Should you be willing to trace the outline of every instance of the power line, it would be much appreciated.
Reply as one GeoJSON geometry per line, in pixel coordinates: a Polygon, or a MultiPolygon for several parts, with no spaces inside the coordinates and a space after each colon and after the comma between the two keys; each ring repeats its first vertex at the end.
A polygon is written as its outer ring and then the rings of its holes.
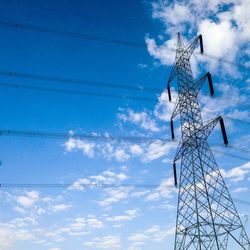
{"type": "MultiPolygon", "coordinates": [[[[85,12],[84,15],[75,12],[71,14],[74,16],[77,16],[83,19],[91,20],[101,22],[101,25],[104,21],[106,23],[124,26],[125,29],[131,29],[131,27],[122,22],[113,22],[115,21],[111,19],[98,16],[88,15],[85,12]]],[[[28,8],[34,10],[39,11],[43,10],[47,12],[52,12],[50,13],[56,14],[58,11],[58,9],[45,8],[43,5],[42,9],[41,6],[33,6],[29,5],[28,8]]],[[[136,25],[133,21],[133,28],[135,27],[139,30],[143,30],[148,29],[148,25],[145,25],[136,23],[136,25]]],[[[137,19],[138,21],[138,15],[136,16],[127,16],[126,14],[125,18],[132,19],[137,19]]],[[[0,2],[6,2],[1,0],[0,2]]],[[[69,12],[67,12],[68,15],[69,12]]],[[[146,15],[142,16],[145,17],[145,16],[146,15]]],[[[121,17],[122,19],[124,18],[122,17],[121,17]]],[[[66,10],[68,11],[68,9],[66,10]]],[[[9,5],[9,2],[8,3],[9,5]]]]}
{"type": "Polygon", "coordinates": [[[231,65],[242,67],[246,69],[249,69],[249,67],[244,64],[240,63],[235,63],[235,62],[220,58],[216,56],[207,54],[205,53],[203,53],[203,55],[212,59],[219,61],[224,62],[231,65]]]}
{"type": "MultiPolygon", "coordinates": [[[[243,120],[236,118],[234,118],[229,115],[224,114],[220,114],[220,116],[227,117],[228,119],[237,121],[245,124],[250,125],[250,121],[243,120]]],[[[202,111],[202,112],[215,115],[218,115],[219,116],[218,112],[217,114],[216,114],[213,112],[212,112],[205,110],[206,111],[202,111]]],[[[170,104],[175,105],[175,103],[173,102],[169,102],[170,104]]]]}
{"type": "Polygon", "coordinates": [[[217,149],[213,149],[213,152],[218,153],[224,156],[228,156],[229,157],[238,159],[246,161],[250,161],[250,157],[246,157],[233,154],[226,152],[221,151],[217,149]]]}
{"type": "MultiPolygon", "coordinates": [[[[54,184],[48,183],[0,183],[0,188],[64,188],[73,189],[77,187],[78,189],[82,188],[83,189],[94,189],[92,188],[99,189],[115,189],[113,188],[122,189],[132,189],[130,188],[137,189],[155,189],[159,190],[170,189],[176,190],[176,186],[175,188],[174,185],[169,185],[153,184],[101,184],[97,183],[87,184],[77,184],[77,186],[74,186],[75,183],[67,183],[69,184],[63,183],[65,184],[59,183],[52,183],[54,184]]],[[[243,204],[248,205],[250,206],[250,201],[247,201],[236,198],[232,198],[235,202],[243,204]]]]}
{"type": "MultiPolygon", "coordinates": [[[[100,18],[100,16],[86,15],[86,13],[84,13],[84,16],[82,13],[78,14],[79,13],[73,13],[74,16],[77,15],[83,18],[87,17],[87,18],[91,19],[95,19],[99,21],[106,21],[110,23],[115,23],[112,19],[104,18],[100,18]]],[[[29,5],[28,7],[34,10],[43,10],[47,12],[58,13],[58,9],[50,8],[45,7],[41,5],[38,6],[34,5],[29,5]]],[[[127,15],[127,14],[121,17],[123,19],[124,17],[130,19],[134,20],[138,20],[138,16],[140,18],[145,18],[145,15],[139,15],[142,14],[137,12],[136,15],[127,15]]],[[[0,2],[5,2],[6,4],[6,1],[0,0],[0,2]]],[[[12,4],[14,3],[8,2],[8,4],[12,4]]],[[[67,11],[69,11],[68,6],[65,7],[67,7],[67,11]]],[[[148,27],[143,25],[142,27],[148,27]]],[[[71,9],[69,10],[73,10],[75,9],[71,9]]],[[[120,17],[119,15],[118,17],[120,17]]]]}
{"type": "Polygon", "coordinates": [[[103,82],[87,80],[69,78],[57,77],[45,75],[40,75],[28,73],[9,71],[0,71],[0,75],[7,77],[13,78],[14,77],[30,79],[34,80],[51,81],[56,82],[60,82],[74,84],[90,86],[94,86],[106,88],[111,88],[122,89],[140,91],[154,92],[154,93],[158,91],[162,92],[162,89],[147,87],[146,87],[142,85],[133,85],[123,84],[119,83],[119,84],[103,82]]]}
{"type": "Polygon", "coordinates": [[[227,147],[231,148],[232,149],[238,150],[243,152],[250,153],[250,150],[247,148],[237,147],[239,146],[233,145],[228,145],[227,147]]]}
{"type": "Polygon", "coordinates": [[[65,31],[48,28],[32,25],[20,23],[9,22],[1,20],[0,25],[3,26],[20,29],[33,31],[58,35],[66,37],[77,38],[79,39],[92,41],[101,42],[119,45],[124,45],[137,48],[146,48],[146,46],[144,43],[140,43],[132,41],[127,41],[118,39],[114,39],[105,37],[86,34],[75,32],[65,31]]]}
{"type": "Polygon", "coordinates": [[[24,89],[37,91],[48,92],[60,93],[65,94],[72,94],[76,95],[93,96],[99,97],[114,98],[121,98],[125,100],[147,101],[154,101],[158,100],[156,98],[144,97],[134,96],[128,95],[108,94],[101,93],[95,92],[89,92],[76,90],[68,89],[51,88],[47,87],[39,86],[26,85],[22,84],[18,84],[4,83],[0,82],[0,87],[5,88],[20,89],[24,89]]]}
{"type": "MultiPolygon", "coordinates": [[[[139,141],[143,142],[148,141],[156,141],[156,140],[164,142],[170,142],[174,143],[176,141],[171,139],[166,138],[152,137],[121,136],[103,135],[88,134],[74,133],[74,134],[59,132],[40,131],[20,130],[0,129],[0,135],[5,136],[21,137],[42,138],[63,139],[73,138],[74,139],[78,138],[79,139],[97,140],[101,140],[108,141],[106,140],[131,141],[139,141]]],[[[236,145],[227,145],[229,146],[225,146],[225,148],[231,148],[236,149],[243,152],[250,152],[250,151],[244,148],[237,147],[236,145]]],[[[213,146],[221,146],[221,144],[215,144],[214,142],[213,146]]],[[[225,152],[214,150],[214,151],[225,154],[225,152]]],[[[226,153],[226,154],[234,157],[238,157],[237,156],[226,153]]]]}
{"type": "Polygon", "coordinates": [[[165,185],[161,187],[160,188],[160,184],[104,184],[100,183],[80,184],[71,183],[69,184],[55,183],[51,184],[45,183],[0,183],[0,188],[70,188],[74,188],[74,185],[77,185],[78,188],[98,188],[102,189],[102,188],[106,189],[111,188],[116,188],[120,189],[125,188],[148,189],[161,189],[170,188],[174,189],[176,188],[172,185],[165,185]]]}
{"type": "Polygon", "coordinates": [[[250,206],[250,201],[245,201],[237,198],[233,198],[235,202],[239,203],[250,206]]]}
{"type": "MultiPolygon", "coordinates": [[[[108,94],[93,92],[79,91],[79,90],[51,88],[47,87],[21,84],[17,84],[5,83],[0,82],[0,87],[4,88],[23,89],[33,90],[37,91],[48,92],[52,92],[66,94],[72,94],[90,96],[104,97],[111,98],[121,98],[125,100],[147,101],[155,102],[157,99],[155,98],[126,95],[108,94]]],[[[231,116],[224,114],[223,113],[223,117],[227,117],[229,119],[234,120],[240,122],[244,124],[250,125],[250,122],[243,120],[231,117],[231,116]]],[[[213,112],[205,111],[205,113],[214,114],[213,112]]],[[[172,102],[169,104],[173,104],[172,102]]]]}
{"type": "MultiPolygon", "coordinates": [[[[52,92],[66,94],[72,94],[90,96],[104,97],[111,98],[121,98],[125,100],[147,101],[151,101],[154,102],[158,99],[155,98],[126,95],[108,94],[93,92],[80,91],[78,90],[64,89],[52,88],[40,86],[34,86],[30,85],[18,84],[4,83],[0,82],[0,87],[4,88],[23,89],[33,90],[37,91],[48,92],[52,92]]],[[[250,123],[250,122],[235,118],[232,117],[228,115],[223,114],[223,117],[226,117],[232,120],[233,120],[249,125],[250,123]]],[[[205,111],[207,113],[214,114],[213,112],[205,111]]]]}
{"type": "MultiPolygon", "coordinates": [[[[125,89],[129,90],[142,91],[153,92],[153,93],[165,91],[162,89],[146,87],[142,85],[138,85],[118,84],[103,82],[99,82],[86,80],[66,78],[60,77],[56,77],[44,75],[39,75],[27,73],[10,71],[0,71],[0,75],[12,78],[14,77],[30,79],[35,80],[50,81],[67,83],[84,85],[91,86],[95,86],[107,88],[125,89]]],[[[31,89],[32,90],[64,93],[95,96],[107,97],[116,98],[122,98],[132,100],[151,101],[155,101],[155,98],[143,97],[138,97],[122,95],[110,94],[97,93],[82,91],[71,90],[61,89],[57,89],[45,87],[36,87],[31,85],[17,84],[12,84],[0,83],[0,87],[13,88],[31,89]]],[[[222,115],[230,119],[238,121],[249,125],[250,122],[232,117],[228,115],[222,115]]],[[[214,114],[213,112],[206,111],[204,112],[214,114]]],[[[175,103],[170,102],[171,105],[175,103]]]]}
{"type": "MultiPolygon", "coordinates": [[[[146,44],[133,41],[128,41],[119,39],[115,39],[111,38],[86,34],[76,32],[66,31],[54,29],[38,26],[26,24],[18,22],[12,22],[1,20],[0,21],[0,25],[2,26],[32,31],[58,35],[66,37],[77,38],[79,39],[92,41],[101,42],[119,45],[123,45],[138,48],[146,48],[146,44]]],[[[204,52],[204,56],[209,57],[215,60],[224,61],[225,63],[237,66],[243,67],[247,69],[249,69],[250,68],[243,64],[238,64],[232,61],[227,61],[229,60],[222,59],[213,55],[205,54],[204,52]]],[[[167,50],[171,51],[175,51],[175,49],[172,49],[168,48],[167,50]]]]}
{"type": "MultiPolygon", "coordinates": [[[[13,130],[7,129],[9,130],[0,129],[0,135],[5,136],[13,137],[34,138],[58,139],[70,139],[68,138],[77,139],[95,140],[108,141],[130,141],[140,143],[159,141],[167,143],[173,143],[177,145],[175,140],[170,139],[166,138],[148,137],[125,136],[111,136],[87,134],[81,134],[77,133],[73,134],[59,132],[37,131],[29,131],[13,130]]],[[[250,159],[242,156],[236,155],[226,152],[225,152],[215,149],[213,151],[230,157],[249,161],[250,159]]],[[[214,146],[219,146],[222,144],[211,144],[214,146]]]]}
{"type": "MultiPolygon", "coordinates": [[[[229,115],[225,114],[221,114],[221,116],[228,118],[228,119],[237,121],[245,124],[250,125],[250,121],[243,120],[236,118],[233,117],[229,115]]],[[[207,110],[203,112],[211,114],[215,115],[215,113],[213,112],[207,111],[207,110]]],[[[216,115],[220,116],[219,115],[218,112],[216,115]]]]}
{"type": "Polygon", "coordinates": [[[112,136],[108,135],[108,136],[103,135],[83,134],[77,133],[73,134],[57,132],[37,131],[31,131],[11,130],[7,129],[9,130],[0,129],[0,135],[5,136],[22,137],[41,138],[62,139],[67,139],[71,138],[76,139],[99,140],[108,141],[135,141],[143,143],[143,142],[150,141],[151,141],[173,142],[171,141],[173,140],[165,138],[147,137],[123,136],[112,136]]]}
{"type": "MultiPolygon", "coordinates": [[[[228,119],[237,121],[245,124],[250,125],[250,122],[249,121],[245,121],[240,119],[231,117],[230,115],[222,114],[222,116],[228,118],[228,119]]],[[[208,112],[211,113],[213,112],[208,112]]]]}
{"type": "MultiPolygon", "coordinates": [[[[224,148],[225,149],[233,149],[246,153],[250,153],[250,150],[246,149],[248,148],[243,148],[236,146],[238,145],[228,144],[227,145],[215,143],[211,143],[210,145],[215,146],[219,146],[224,148]]],[[[222,151],[217,151],[220,152],[222,151]]]]}

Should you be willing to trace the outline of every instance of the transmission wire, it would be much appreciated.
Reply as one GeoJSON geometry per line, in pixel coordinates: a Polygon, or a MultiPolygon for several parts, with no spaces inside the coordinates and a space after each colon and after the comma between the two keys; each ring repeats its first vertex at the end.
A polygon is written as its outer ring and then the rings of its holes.
{"type": "Polygon", "coordinates": [[[70,89],[52,88],[40,86],[36,86],[24,84],[18,84],[6,83],[0,82],[0,87],[5,88],[20,89],[24,89],[38,91],[47,92],[51,92],[65,94],[72,94],[76,95],[93,96],[99,97],[114,98],[121,98],[125,100],[148,101],[157,101],[157,98],[143,97],[127,95],[112,94],[108,94],[97,92],[91,92],[76,90],[70,89]]]}
{"type": "MultiPolygon", "coordinates": [[[[28,30],[32,31],[58,35],[68,37],[77,38],[85,40],[115,44],[128,46],[138,48],[146,48],[146,44],[137,42],[131,41],[118,39],[114,39],[105,37],[86,34],[75,32],[58,30],[44,27],[26,24],[18,22],[12,22],[1,20],[0,21],[0,25],[3,26],[19,29],[28,30]]],[[[236,64],[235,62],[226,60],[215,56],[204,53],[204,56],[209,57],[212,59],[227,62],[225,63],[229,64],[242,67],[249,69],[250,68],[243,64],[236,64]]],[[[175,49],[167,49],[170,51],[174,51],[175,53],[175,49]]]]}
{"type": "Polygon", "coordinates": [[[148,87],[141,85],[137,85],[119,84],[103,82],[87,80],[69,78],[57,77],[45,75],[40,75],[28,73],[9,71],[0,71],[0,75],[11,78],[16,77],[29,79],[36,80],[48,81],[59,82],[74,84],[82,85],[93,86],[108,88],[112,88],[123,89],[139,91],[156,92],[162,91],[162,89],[148,87]]]}

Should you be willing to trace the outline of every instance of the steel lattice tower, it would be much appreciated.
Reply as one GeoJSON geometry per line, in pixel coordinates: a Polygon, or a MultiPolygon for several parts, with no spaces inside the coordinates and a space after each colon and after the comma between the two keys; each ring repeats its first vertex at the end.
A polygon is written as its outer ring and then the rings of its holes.
{"type": "Polygon", "coordinates": [[[168,89],[169,99],[171,102],[170,82],[175,78],[177,79],[178,89],[178,96],[172,116],[171,123],[172,138],[174,139],[174,127],[173,120],[179,113],[181,121],[181,139],[173,164],[174,169],[175,185],[177,186],[176,160],[181,160],[179,184],[178,209],[177,214],[175,244],[174,250],[198,249],[199,250],[226,250],[231,242],[236,245],[235,250],[240,249],[249,250],[250,243],[234,204],[207,141],[209,135],[218,122],[220,123],[223,137],[225,144],[228,144],[227,137],[222,116],[204,123],[203,122],[197,96],[207,77],[212,96],[214,93],[211,74],[207,72],[199,81],[194,81],[190,63],[190,58],[197,44],[200,42],[201,53],[203,53],[203,45],[201,34],[189,43],[185,45],[181,38],[180,34],[178,34],[177,50],[174,65],[168,81],[168,89]]]}

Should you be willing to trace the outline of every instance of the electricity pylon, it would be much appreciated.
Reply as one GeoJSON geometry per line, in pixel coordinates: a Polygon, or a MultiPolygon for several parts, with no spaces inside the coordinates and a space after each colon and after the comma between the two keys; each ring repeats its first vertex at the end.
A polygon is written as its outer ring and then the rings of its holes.
{"type": "Polygon", "coordinates": [[[175,185],[177,186],[176,160],[181,160],[179,184],[178,209],[177,214],[175,244],[174,250],[191,250],[195,249],[200,250],[227,250],[231,241],[237,246],[234,250],[243,249],[248,250],[250,246],[249,240],[228,190],[207,141],[208,137],[217,123],[220,123],[223,137],[225,144],[228,144],[223,118],[219,117],[204,123],[201,116],[201,111],[197,96],[207,77],[211,95],[215,94],[210,73],[206,73],[200,80],[194,81],[190,63],[190,58],[197,44],[200,43],[200,49],[203,54],[203,43],[201,34],[189,43],[185,45],[179,33],[178,36],[177,49],[174,65],[169,77],[168,84],[168,89],[169,99],[171,102],[170,82],[175,78],[177,79],[178,91],[178,95],[170,123],[172,135],[172,139],[174,139],[174,127],[173,120],[179,113],[181,121],[181,138],[173,164],[174,171],[175,185]]]}

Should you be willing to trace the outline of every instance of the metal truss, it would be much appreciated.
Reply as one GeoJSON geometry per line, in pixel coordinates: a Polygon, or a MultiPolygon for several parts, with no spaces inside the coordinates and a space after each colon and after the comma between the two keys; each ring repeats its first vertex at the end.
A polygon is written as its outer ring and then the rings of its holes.
{"type": "Polygon", "coordinates": [[[222,116],[218,117],[206,123],[203,122],[197,96],[206,79],[208,80],[211,95],[215,94],[210,73],[206,73],[200,80],[194,81],[190,63],[190,58],[197,44],[200,43],[201,54],[203,51],[203,43],[201,35],[197,37],[186,46],[182,40],[180,34],[178,34],[177,48],[175,62],[168,81],[168,88],[169,100],[171,101],[170,83],[175,77],[178,85],[178,96],[171,119],[171,124],[172,137],[174,140],[174,126],[173,119],[180,114],[181,124],[181,140],[175,157],[173,166],[174,170],[175,184],[177,187],[177,182],[176,161],[181,160],[179,184],[178,209],[177,214],[175,244],[174,249],[177,250],[195,249],[202,250],[224,250],[228,249],[228,245],[231,240],[239,247],[236,249],[250,249],[250,243],[234,204],[207,141],[208,137],[217,123],[220,123],[223,137],[225,145],[228,141],[222,116]]]}

